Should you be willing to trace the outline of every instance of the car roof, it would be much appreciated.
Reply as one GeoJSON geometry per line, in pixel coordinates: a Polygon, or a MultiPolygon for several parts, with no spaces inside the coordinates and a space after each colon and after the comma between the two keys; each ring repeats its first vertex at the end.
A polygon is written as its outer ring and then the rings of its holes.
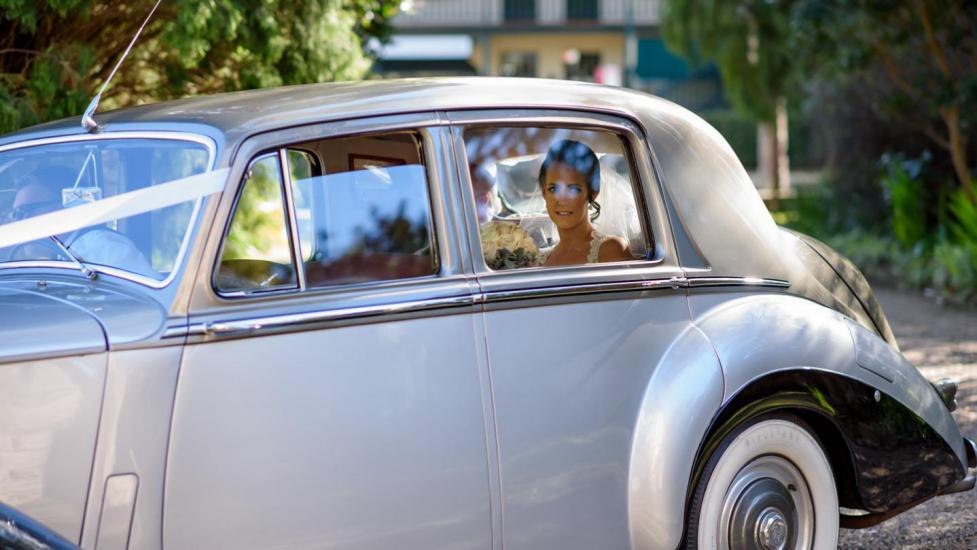
{"type": "MultiPolygon", "coordinates": [[[[139,129],[181,129],[207,134],[230,146],[250,135],[281,128],[309,123],[389,114],[475,108],[535,108],[586,109],[628,115],[632,112],[623,106],[638,100],[646,110],[674,105],[665,100],[637,91],[588,83],[534,78],[458,77],[454,78],[422,78],[312,84],[218,94],[157,103],[98,113],[94,116],[105,132],[139,129]]],[[[78,116],[22,130],[0,139],[0,145],[33,138],[84,133],[78,116]]]]}

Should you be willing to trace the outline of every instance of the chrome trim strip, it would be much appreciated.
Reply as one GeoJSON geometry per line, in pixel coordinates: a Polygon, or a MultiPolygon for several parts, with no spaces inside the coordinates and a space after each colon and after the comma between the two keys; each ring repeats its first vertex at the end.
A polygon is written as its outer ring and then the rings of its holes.
{"type": "Polygon", "coordinates": [[[165,339],[178,338],[185,337],[188,333],[189,329],[188,325],[183,325],[167,326],[164,330],[163,334],[161,335],[161,339],[165,339]]]}
{"type": "Polygon", "coordinates": [[[188,335],[226,336],[252,334],[263,331],[279,330],[309,324],[356,319],[393,314],[400,314],[448,308],[474,306],[479,300],[479,295],[466,295],[453,297],[411,301],[399,303],[341,308],[333,310],[317,311],[253,318],[192,324],[188,328],[188,335]]]}
{"type": "Polygon", "coordinates": [[[302,291],[306,289],[306,277],[302,255],[300,239],[298,228],[297,215],[295,207],[289,161],[288,161],[286,148],[282,148],[278,150],[279,158],[279,165],[282,177],[282,181],[287,221],[292,238],[291,241],[299,290],[302,291]]]}
{"type": "Polygon", "coordinates": [[[693,277],[688,279],[689,287],[693,288],[712,287],[735,286],[765,287],[780,288],[789,288],[791,285],[789,281],[777,279],[772,279],[753,277],[693,277]]]}
{"type": "Polygon", "coordinates": [[[482,296],[483,301],[487,303],[503,302],[516,300],[574,296],[605,293],[643,291],[661,289],[678,289],[688,287],[688,280],[683,277],[672,277],[668,279],[661,279],[637,281],[607,282],[587,284],[551,287],[491,291],[485,292],[482,296]]]}
{"type": "MultiPolygon", "coordinates": [[[[52,137],[9,144],[0,147],[0,153],[22,148],[63,143],[102,140],[131,139],[154,139],[191,142],[202,145],[207,149],[209,157],[207,171],[213,171],[216,167],[216,144],[211,138],[198,134],[179,132],[151,131],[125,132],[75,135],[58,137],[52,137]]],[[[159,280],[116,268],[92,263],[85,263],[95,271],[127,280],[155,289],[162,289],[171,283],[182,268],[189,246],[191,236],[197,228],[200,222],[199,218],[203,199],[196,199],[191,216],[172,269],[165,279],[159,280]]],[[[78,270],[74,263],[53,261],[28,261],[24,262],[6,262],[0,265],[0,270],[39,267],[78,270]]]]}
{"type": "Polygon", "coordinates": [[[791,285],[786,281],[773,279],[726,277],[717,277],[688,279],[684,277],[672,277],[667,279],[609,282],[575,285],[491,291],[452,297],[410,301],[398,303],[341,308],[333,310],[315,311],[291,314],[196,323],[190,325],[168,327],[164,333],[164,338],[187,336],[239,336],[286,329],[311,324],[359,319],[394,314],[400,314],[523,300],[622,292],[637,292],[670,289],[675,290],[692,287],[741,286],[765,286],[785,289],[791,285]]]}
{"type": "Polygon", "coordinates": [[[207,147],[212,157],[216,151],[216,143],[210,138],[200,134],[172,131],[120,131],[95,134],[81,134],[56,137],[50,137],[11,143],[0,146],[0,153],[21,148],[34,146],[83,141],[121,139],[163,139],[195,142],[207,147]]]}

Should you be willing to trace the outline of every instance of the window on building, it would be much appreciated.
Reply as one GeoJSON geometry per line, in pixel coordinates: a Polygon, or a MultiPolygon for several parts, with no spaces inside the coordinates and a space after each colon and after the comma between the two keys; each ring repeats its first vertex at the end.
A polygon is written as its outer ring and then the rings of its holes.
{"type": "Polygon", "coordinates": [[[537,61],[536,54],[532,52],[518,51],[510,51],[501,53],[500,68],[499,72],[501,76],[524,77],[537,77],[537,61]]]}
{"type": "Polygon", "coordinates": [[[536,20],[536,4],[535,0],[505,0],[504,5],[504,17],[505,21],[509,22],[513,21],[518,22],[531,22],[536,20]]]}
{"type": "Polygon", "coordinates": [[[598,19],[599,9],[599,4],[598,0],[566,0],[566,19],[569,21],[592,21],[598,19]]]}
{"type": "Polygon", "coordinates": [[[591,82],[595,81],[595,74],[597,69],[600,64],[600,54],[597,52],[581,52],[578,50],[572,49],[566,51],[563,56],[565,75],[565,79],[591,82]]]}

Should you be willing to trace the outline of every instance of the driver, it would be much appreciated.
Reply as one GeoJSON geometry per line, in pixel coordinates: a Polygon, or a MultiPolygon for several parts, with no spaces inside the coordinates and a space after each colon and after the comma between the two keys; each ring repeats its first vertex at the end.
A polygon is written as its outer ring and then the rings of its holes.
{"type": "MultiPolygon", "coordinates": [[[[136,273],[151,276],[157,273],[137,246],[125,235],[101,226],[93,226],[58,236],[68,249],[82,261],[110,266],[136,273]]],[[[74,177],[71,170],[57,166],[47,166],[35,170],[22,178],[7,217],[9,221],[17,221],[62,209],[61,187],[73,181],[74,177]]],[[[43,239],[15,247],[11,260],[41,260],[54,258],[51,248],[43,239]]]]}

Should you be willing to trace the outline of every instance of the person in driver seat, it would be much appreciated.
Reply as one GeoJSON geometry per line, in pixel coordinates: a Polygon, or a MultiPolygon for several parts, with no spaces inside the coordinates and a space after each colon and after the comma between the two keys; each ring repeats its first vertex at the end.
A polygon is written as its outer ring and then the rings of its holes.
{"type": "MultiPolygon", "coordinates": [[[[157,274],[144,255],[128,237],[103,225],[96,225],[83,228],[58,237],[70,251],[82,261],[109,266],[140,274],[151,276],[157,274]]],[[[47,166],[37,169],[22,177],[7,217],[9,221],[17,221],[52,212],[62,209],[61,189],[71,185],[76,178],[72,170],[62,166],[47,166]]],[[[43,239],[12,247],[10,261],[51,260],[64,255],[50,241],[43,239]]]]}
{"type": "Polygon", "coordinates": [[[551,266],[634,260],[623,237],[606,235],[596,230],[592,224],[600,215],[600,205],[596,200],[600,190],[600,165],[597,155],[586,144],[573,140],[561,140],[551,146],[540,168],[538,180],[545,202],[548,215],[556,226],[560,239],[556,246],[540,255],[541,265],[551,266]]]}

